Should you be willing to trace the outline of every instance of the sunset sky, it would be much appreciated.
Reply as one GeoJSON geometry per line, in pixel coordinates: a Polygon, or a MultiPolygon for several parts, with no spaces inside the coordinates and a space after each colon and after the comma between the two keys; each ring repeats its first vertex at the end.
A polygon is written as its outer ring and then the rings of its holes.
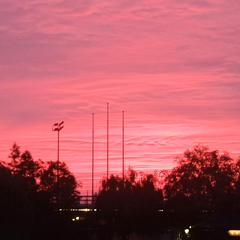
{"type": "Polygon", "coordinates": [[[110,102],[110,173],[121,173],[121,111],[126,110],[126,167],[130,166],[139,171],[152,172],[156,169],[168,169],[174,166],[176,157],[195,144],[207,144],[213,149],[227,150],[234,155],[240,154],[240,17],[240,0],[78,0],[0,0],[0,160],[7,160],[11,145],[16,141],[22,150],[29,149],[35,159],[40,158],[45,161],[56,160],[56,133],[51,130],[53,122],[64,120],[65,126],[61,133],[61,160],[66,162],[71,170],[83,184],[82,192],[89,190],[91,166],[91,113],[95,111],[96,131],[96,188],[101,177],[106,175],[106,103],[110,102]]]}

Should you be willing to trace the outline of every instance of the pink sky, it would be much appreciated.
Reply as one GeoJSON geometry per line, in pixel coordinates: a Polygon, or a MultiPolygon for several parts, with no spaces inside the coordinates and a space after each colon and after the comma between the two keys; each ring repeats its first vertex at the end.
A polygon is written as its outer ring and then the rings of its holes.
{"type": "Polygon", "coordinates": [[[40,158],[46,161],[56,159],[56,134],[50,130],[53,122],[65,120],[65,127],[61,133],[61,159],[67,163],[70,169],[82,183],[82,193],[89,189],[89,180],[91,168],[91,113],[96,112],[96,188],[101,176],[105,175],[106,141],[106,102],[110,102],[110,172],[120,174],[121,156],[121,110],[126,110],[126,166],[130,166],[142,172],[174,167],[176,156],[183,153],[187,148],[199,143],[208,145],[212,148],[224,149],[234,154],[239,154],[240,138],[239,118],[240,114],[240,26],[240,2],[236,0],[120,0],[116,1],[108,0],[21,0],[0,0],[0,134],[0,159],[6,160],[12,144],[16,141],[23,149],[29,149],[35,158],[40,158]]]}

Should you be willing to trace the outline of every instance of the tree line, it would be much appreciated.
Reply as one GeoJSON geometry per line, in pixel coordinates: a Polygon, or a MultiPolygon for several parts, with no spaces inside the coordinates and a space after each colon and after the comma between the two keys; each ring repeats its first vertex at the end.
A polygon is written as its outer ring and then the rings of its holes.
{"type": "Polygon", "coordinates": [[[184,227],[213,216],[221,218],[226,218],[231,215],[235,215],[240,213],[240,159],[234,159],[226,152],[221,152],[217,150],[211,150],[206,146],[196,146],[191,149],[185,151],[183,155],[177,159],[176,167],[168,171],[165,175],[162,186],[158,187],[159,179],[153,174],[144,175],[139,178],[134,170],[130,170],[128,174],[124,179],[112,175],[108,181],[103,180],[102,185],[102,190],[98,193],[96,206],[106,216],[117,215],[117,224],[127,224],[132,229],[145,229],[149,227],[153,230],[156,226],[169,227],[184,227]]]}
{"type": "MultiPolygon", "coordinates": [[[[130,168],[124,179],[116,175],[112,175],[107,179],[103,179],[100,191],[96,195],[95,207],[97,211],[91,218],[90,225],[97,226],[106,224],[114,228],[123,228],[127,231],[134,229],[155,229],[159,226],[165,227],[183,225],[197,221],[205,216],[214,215],[222,215],[232,213],[240,213],[240,204],[238,200],[240,196],[240,159],[234,159],[226,152],[221,152],[217,150],[211,150],[206,146],[196,146],[186,151],[178,159],[175,167],[167,172],[163,180],[163,184],[159,184],[159,178],[153,174],[140,174],[130,168]]],[[[17,231],[23,235],[30,233],[23,227],[30,226],[33,232],[40,224],[47,231],[51,222],[51,229],[65,223],[56,213],[58,208],[72,208],[79,207],[80,195],[78,184],[74,176],[63,162],[58,163],[53,161],[47,162],[40,160],[34,160],[30,152],[21,150],[18,145],[14,144],[10,152],[9,161],[0,163],[0,210],[1,214],[0,223],[8,234],[12,225],[17,226],[17,231]]]]}
{"type": "Polygon", "coordinates": [[[30,152],[26,151],[21,152],[20,147],[15,143],[10,152],[9,158],[10,162],[0,161],[0,211],[1,215],[0,220],[1,230],[1,235],[7,237],[7,239],[32,239],[33,235],[35,239],[42,239],[47,237],[54,237],[61,232],[57,229],[64,223],[63,219],[59,218],[57,211],[59,207],[65,208],[78,207],[80,197],[77,186],[77,182],[74,176],[63,162],[58,163],[53,161],[45,162],[41,160],[34,160],[30,152]]]}

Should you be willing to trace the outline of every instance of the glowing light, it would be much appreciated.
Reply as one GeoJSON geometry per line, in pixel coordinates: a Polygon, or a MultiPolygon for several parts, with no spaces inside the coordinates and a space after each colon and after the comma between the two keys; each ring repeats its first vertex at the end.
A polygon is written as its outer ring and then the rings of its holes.
{"type": "Polygon", "coordinates": [[[188,229],[186,229],[184,230],[185,234],[187,234],[188,235],[190,230],[188,229]]]}
{"type": "Polygon", "coordinates": [[[240,237],[240,230],[229,230],[228,233],[230,236],[236,237],[240,237]]]}
{"type": "Polygon", "coordinates": [[[75,221],[75,218],[73,218],[72,221],[75,221]]]}
{"type": "Polygon", "coordinates": [[[76,219],[77,220],[81,219],[77,216],[76,219]]]}
{"type": "Polygon", "coordinates": [[[57,211],[67,211],[78,212],[76,211],[81,212],[88,212],[92,211],[97,212],[97,210],[95,207],[94,209],[90,208],[78,208],[74,209],[60,209],[57,211]]]}

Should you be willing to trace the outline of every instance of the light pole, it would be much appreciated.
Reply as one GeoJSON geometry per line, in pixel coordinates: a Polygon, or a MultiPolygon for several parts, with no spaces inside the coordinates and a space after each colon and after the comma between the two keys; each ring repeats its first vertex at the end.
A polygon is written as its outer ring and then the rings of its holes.
{"type": "Polygon", "coordinates": [[[59,149],[60,135],[60,131],[63,129],[64,125],[64,121],[59,122],[61,123],[54,123],[52,129],[52,131],[57,131],[57,199],[58,197],[57,202],[59,205],[59,149]]]}

